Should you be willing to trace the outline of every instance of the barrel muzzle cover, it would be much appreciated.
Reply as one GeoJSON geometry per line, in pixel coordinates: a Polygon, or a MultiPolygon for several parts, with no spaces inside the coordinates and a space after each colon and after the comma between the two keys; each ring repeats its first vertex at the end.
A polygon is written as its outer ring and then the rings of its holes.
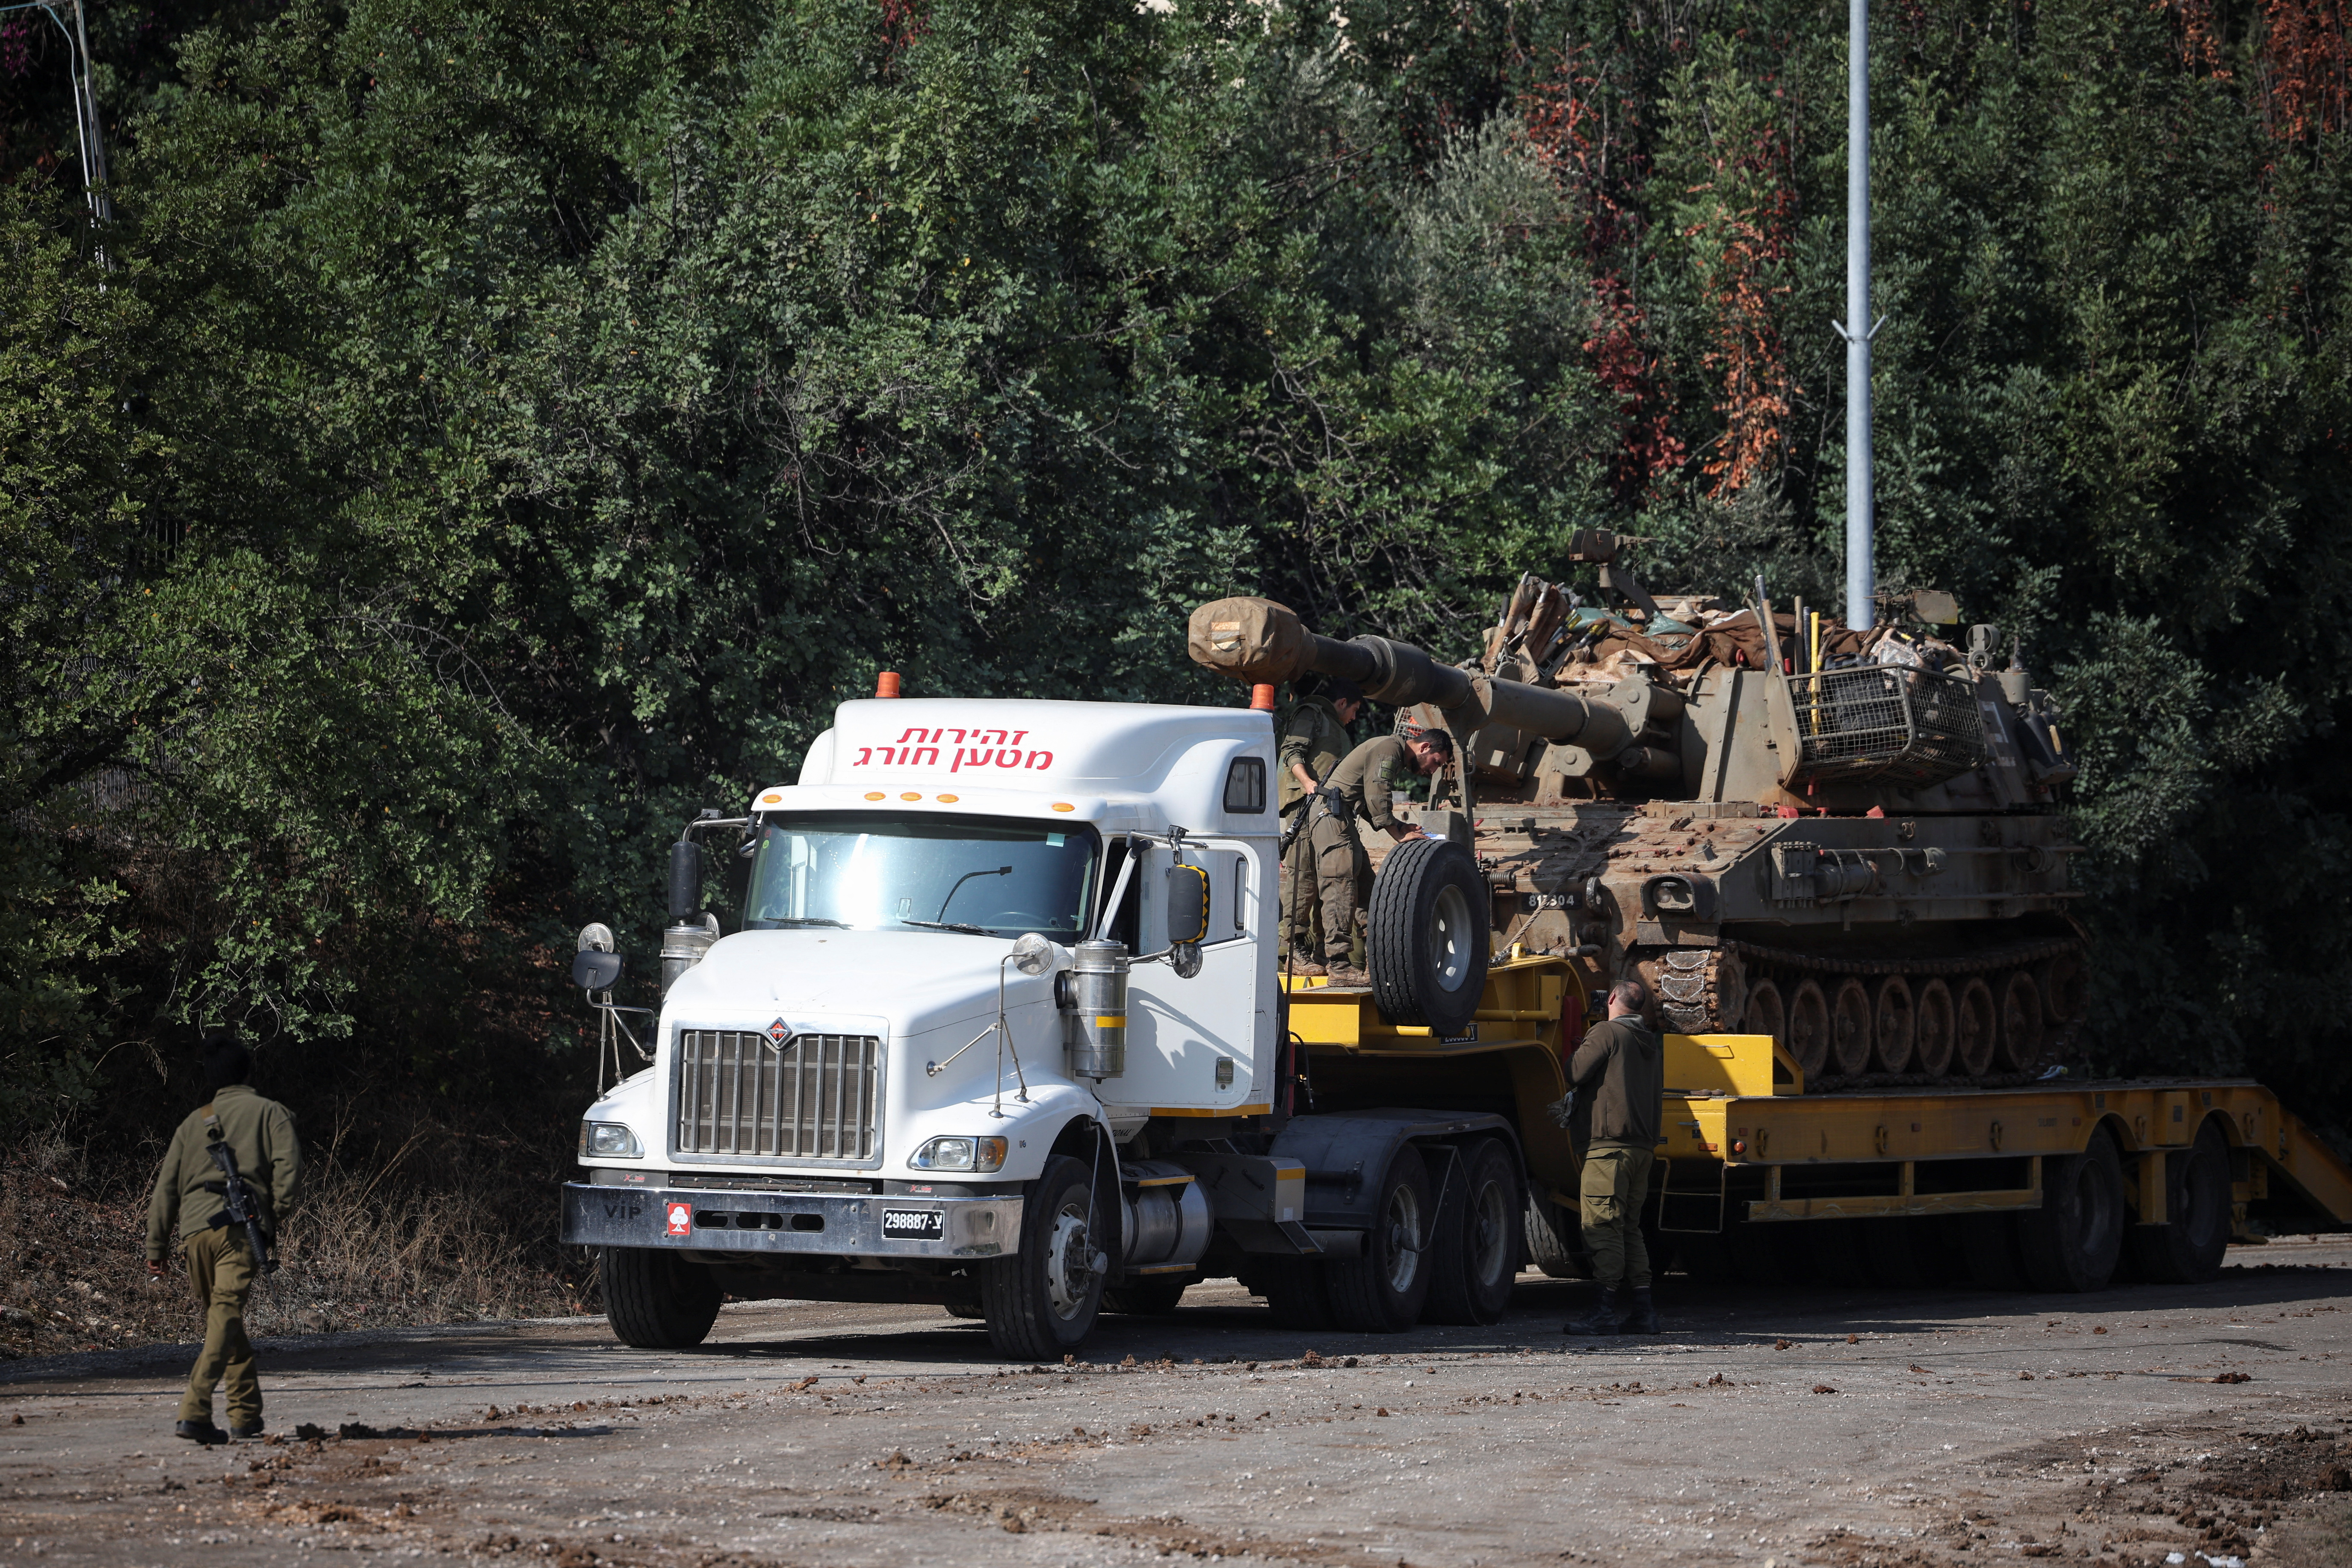
{"type": "Polygon", "coordinates": [[[1207,668],[1245,682],[1284,682],[1307,672],[1314,639],[1294,611],[1276,602],[1257,597],[1239,596],[1217,600],[1192,612],[1188,627],[1188,651],[1192,660],[1207,668]]]}

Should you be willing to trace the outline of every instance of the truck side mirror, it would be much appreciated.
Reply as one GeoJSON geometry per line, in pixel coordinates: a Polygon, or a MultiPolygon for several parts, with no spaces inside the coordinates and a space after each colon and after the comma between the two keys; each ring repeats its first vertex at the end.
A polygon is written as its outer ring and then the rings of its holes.
{"type": "Polygon", "coordinates": [[[701,911],[703,890],[703,865],[700,847],[689,838],[682,838],[671,846],[668,883],[669,915],[674,921],[692,921],[701,911]]]}
{"type": "Polygon", "coordinates": [[[1168,872],[1167,935],[1171,948],[1197,944],[1205,937],[1210,919],[1210,879],[1203,868],[1179,865],[1168,872]]]}
{"type": "Polygon", "coordinates": [[[623,960],[617,952],[583,950],[576,954],[572,967],[573,982],[584,990],[592,992],[610,990],[622,973],[623,960]]]}

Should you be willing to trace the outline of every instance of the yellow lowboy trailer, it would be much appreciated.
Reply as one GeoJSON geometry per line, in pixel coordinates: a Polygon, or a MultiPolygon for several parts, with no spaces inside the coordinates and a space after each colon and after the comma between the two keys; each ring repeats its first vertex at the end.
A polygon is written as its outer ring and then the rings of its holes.
{"type": "MultiPolygon", "coordinates": [[[[1658,1251],[1704,1277],[1917,1284],[1974,1279],[1990,1286],[2095,1290],[2117,1277],[2182,1281],[2212,1277],[2231,1238],[2254,1239],[2266,1229],[2330,1227],[2352,1221],[2352,1170],[2262,1086],[2244,1079],[2053,1080],[2004,1089],[1874,1089],[1810,1094],[1799,1066],[1769,1034],[1666,1035],[1666,1092],[1646,1226],[1658,1251]]],[[[1330,1111],[1407,1104],[1503,1114],[1517,1131],[1527,1174],[1526,1250],[1535,1264],[1560,1277],[1582,1272],[1575,1226],[1578,1152],[1548,1109],[1566,1094],[1565,1058],[1583,1031],[1582,977],[1566,958],[1535,955],[1494,963],[1472,1025],[1455,1037],[1385,1022],[1368,992],[1289,980],[1289,1026],[1300,1047],[1314,1110],[1330,1111]]]]}

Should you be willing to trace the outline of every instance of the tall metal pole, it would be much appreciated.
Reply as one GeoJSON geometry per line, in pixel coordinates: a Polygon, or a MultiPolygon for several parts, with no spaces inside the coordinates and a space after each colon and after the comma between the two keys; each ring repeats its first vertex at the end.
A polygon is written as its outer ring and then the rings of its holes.
{"type": "Polygon", "coordinates": [[[1839,329],[1847,344],[1847,416],[1846,625],[1859,628],[1874,624],[1873,536],[1874,516],[1872,432],[1871,340],[1876,331],[1870,320],[1870,235],[1868,0],[1850,0],[1848,220],[1849,233],[1846,322],[1839,329]]]}

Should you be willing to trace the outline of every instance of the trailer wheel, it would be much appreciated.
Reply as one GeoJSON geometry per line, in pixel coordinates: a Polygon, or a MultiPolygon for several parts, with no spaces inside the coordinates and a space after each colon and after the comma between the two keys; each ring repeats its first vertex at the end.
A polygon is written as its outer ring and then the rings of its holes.
{"type": "Polygon", "coordinates": [[[1192,1279],[1183,1275],[1143,1276],[1105,1291],[1104,1305],[1110,1311],[1134,1315],[1169,1315],[1178,1310],[1181,1300],[1192,1279]]]}
{"type": "Polygon", "coordinates": [[[1580,1238],[1576,1221],[1566,1210],[1532,1186],[1528,1190],[1522,1218],[1528,1259],[1534,1267],[1551,1279],[1590,1279],[1591,1269],[1576,1245],[1580,1238]]]}
{"type": "Polygon", "coordinates": [[[2104,1289],[2115,1272],[2124,1240],[2124,1194],[2120,1157],[2112,1136],[2104,1128],[2094,1132],[2083,1154],[2043,1159],[2043,1206],[2018,1213],[2020,1251],[2029,1280],[2039,1289],[2078,1293],[2104,1289]]]}
{"type": "Polygon", "coordinates": [[[1830,1046],[1829,1005],[1820,983],[1809,978],[1801,982],[1789,1000],[1787,1028],[1787,1047],[1808,1083],[1822,1072],[1828,1060],[1830,1046]]]}
{"type": "Polygon", "coordinates": [[[1259,1259],[1255,1275],[1257,1293],[1264,1294],[1277,1328],[1308,1332],[1331,1330],[1335,1325],[1326,1280],[1326,1265],[1320,1258],[1299,1257],[1276,1257],[1259,1259]]]}
{"type": "Polygon", "coordinates": [[[1431,1282],[1423,1321],[1482,1326],[1499,1321],[1507,1308],[1522,1248],[1519,1226],[1524,1210],[1517,1173],[1503,1142],[1489,1137],[1470,1143],[1459,1150],[1439,1213],[1430,1251],[1431,1282]]]}
{"type": "Polygon", "coordinates": [[[1911,987],[1902,975],[1890,975],[1881,981],[1876,990],[1873,1013],[1873,1061],[1877,1069],[1893,1075],[1910,1072],[1915,1046],[1915,1016],[1911,987]]]}
{"type": "Polygon", "coordinates": [[[1841,1074],[1857,1076],[1868,1070],[1874,1041],[1873,1012],[1869,993],[1860,979],[1849,977],[1838,985],[1831,1008],[1832,1055],[1841,1074]]]}
{"type": "Polygon", "coordinates": [[[1104,1280],[1096,1230],[1115,1195],[1097,1205],[1088,1164],[1068,1155],[1052,1157],[1030,1194],[1023,1220],[1021,1244],[1013,1256],[987,1260],[980,1268],[982,1310],[992,1344],[1006,1358],[1034,1362],[1057,1358],[1084,1340],[1093,1327],[1101,1305],[1104,1280]]]}
{"type": "Polygon", "coordinates": [[[1445,839],[1406,839],[1387,856],[1373,883],[1368,919],[1369,963],[1375,1005],[1391,1024],[1426,1025],[1442,1037],[1459,1035],[1471,1021],[1482,995],[1487,969],[1490,894],[1469,851],[1445,839]]]}
{"type": "Polygon", "coordinates": [[[711,1331],[723,1295],[710,1269],[662,1249],[607,1247],[600,1249],[600,1276],[609,1321],[621,1342],[638,1348],[678,1350],[698,1345],[711,1331]]]}
{"type": "Polygon", "coordinates": [[[2189,1150],[2173,1152],[2167,1162],[2167,1224],[2130,1226],[2128,1235],[2132,1259],[2140,1276],[2155,1283],[2203,1283],[2218,1277],[2231,1229],[2232,1192],[2227,1140],[2210,1120],[2202,1126],[2189,1150]]]}
{"type": "Polygon", "coordinates": [[[1917,1070],[1932,1078],[1941,1078],[1949,1071],[1955,1051],[1957,1034],[1954,1002],[1948,984],[1939,977],[1927,980],[1917,993],[1915,1004],[1914,1048],[1917,1070]]]}
{"type": "Polygon", "coordinates": [[[1398,1149],[1381,1179],[1372,1208],[1372,1226],[1365,1235],[1361,1256],[1335,1259],[1326,1266],[1325,1275],[1334,1318],[1339,1329],[1369,1332],[1399,1332],[1410,1328],[1420,1319],[1431,1285],[1430,1239],[1434,1215],[1432,1190],[1423,1159],[1417,1148],[1408,1144],[1398,1149]]]}
{"type": "Polygon", "coordinates": [[[1955,1048],[1962,1072],[1971,1077],[1980,1077],[1991,1069],[1997,1045],[1997,1020],[1995,1002],[1989,984],[1980,977],[1971,977],[1963,985],[1955,1006],[1955,1048]]]}
{"type": "Polygon", "coordinates": [[[2043,1039],[2043,1015],[2039,988],[2030,972],[2017,971],[2007,977],[2001,994],[2000,1057],[2005,1069],[2021,1072],[2033,1067],[2041,1057],[2043,1039]]]}

